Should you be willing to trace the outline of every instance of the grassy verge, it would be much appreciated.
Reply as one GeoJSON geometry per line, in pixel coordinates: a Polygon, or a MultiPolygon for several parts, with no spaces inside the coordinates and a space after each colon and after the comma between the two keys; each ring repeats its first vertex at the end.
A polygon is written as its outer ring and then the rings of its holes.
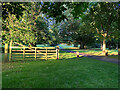
{"type": "MultiPolygon", "coordinates": [[[[81,50],[74,50],[72,51],[77,51],[81,53],[84,53],[92,55],[100,56],[104,56],[104,52],[103,54],[102,50],[99,49],[95,50],[97,49],[90,50],[92,49],[84,49],[86,50],[83,49],[81,50]]],[[[118,55],[118,50],[108,50],[108,55],[111,55],[109,56],[114,55],[118,55]]]]}
{"type": "Polygon", "coordinates": [[[19,62],[21,61],[16,62],[4,63],[2,66],[2,82],[3,88],[118,88],[118,65],[107,62],[99,61],[100,60],[91,59],[86,57],[76,58],[76,56],[74,54],[70,53],[60,52],[60,60],[56,60],[40,61],[25,61],[19,62]]]}
{"type": "Polygon", "coordinates": [[[111,55],[113,56],[108,56],[108,58],[111,58],[118,59],[118,55],[111,55]]]}

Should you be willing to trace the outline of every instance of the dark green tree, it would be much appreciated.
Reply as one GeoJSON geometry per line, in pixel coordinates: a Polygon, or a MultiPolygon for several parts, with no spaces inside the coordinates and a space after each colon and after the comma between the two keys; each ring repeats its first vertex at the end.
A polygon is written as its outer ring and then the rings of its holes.
{"type": "Polygon", "coordinates": [[[107,50],[106,49],[106,40],[110,40],[112,37],[116,37],[116,36],[115,32],[116,34],[119,30],[117,26],[119,25],[116,23],[118,20],[119,17],[118,10],[119,12],[118,3],[113,3],[115,2],[110,3],[106,2],[100,2],[98,3],[94,3],[96,4],[91,7],[89,13],[91,14],[89,15],[91,18],[91,23],[92,29],[96,31],[98,35],[98,36],[103,43],[103,51],[107,50]]]}

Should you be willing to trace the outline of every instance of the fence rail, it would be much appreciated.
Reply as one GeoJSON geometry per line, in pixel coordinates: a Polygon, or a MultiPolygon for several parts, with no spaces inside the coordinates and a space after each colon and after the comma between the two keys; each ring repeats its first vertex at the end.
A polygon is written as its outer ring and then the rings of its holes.
{"type": "Polygon", "coordinates": [[[76,49],[77,50],[80,48],[78,47],[70,47],[68,48],[60,48],[64,50],[64,49],[67,50],[72,50],[76,49]]]}
{"type": "Polygon", "coordinates": [[[46,59],[44,60],[51,59],[59,59],[59,47],[22,47],[14,46],[10,46],[10,52],[9,50],[10,55],[9,60],[10,61],[14,59],[17,60],[17,59],[19,60],[23,60],[36,59],[34,60],[41,59],[46,59]]]}

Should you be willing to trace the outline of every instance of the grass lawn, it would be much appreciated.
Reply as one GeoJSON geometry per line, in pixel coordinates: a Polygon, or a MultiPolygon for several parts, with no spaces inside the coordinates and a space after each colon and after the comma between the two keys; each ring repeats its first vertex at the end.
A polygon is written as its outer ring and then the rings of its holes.
{"type": "Polygon", "coordinates": [[[113,55],[111,56],[107,56],[110,58],[118,59],[118,55],[113,55]]]}
{"type": "Polygon", "coordinates": [[[3,88],[118,88],[118,65],[116,64],[111,63],[97,60],[88,58],[86,57],[76,58],[76,56],[75,55],[71,53],[67,53],[60,51],[60,60],[56,60],[40,61],[19,61],[15,62],[7,63],[2,64],[2,82],[3,88]]]}
{"type": "MultiPolygon", "coordinates": [[[[80,50],[72,50],[75,51],[79,51],[80,53],[84,53],[92,55],[100,56],[104,56],[104,52],[103,54],[102,50],[98,49],[82,49],[80,50]]],[[[118,50],[108,50],[108,55],[111,55],[109,56],[114,55],[118,55],[118,50]]]]}

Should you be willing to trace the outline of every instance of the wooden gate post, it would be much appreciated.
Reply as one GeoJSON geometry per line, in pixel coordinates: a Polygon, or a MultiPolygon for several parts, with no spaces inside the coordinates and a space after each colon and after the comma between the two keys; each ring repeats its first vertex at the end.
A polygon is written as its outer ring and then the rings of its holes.
{"type": "Polygon", "coordinates": [[[56,59],[59,59],[59,46],[56,46],[56,59]]]}
{"type": "Polygon", "coordinates": [[[4,53],[7,54],[8,52],[8,45],[9,44],[5,43],[4,53]]]}
{"type": "Polygon", "coordinates": [[[25,60],[25,47],[23,47],[23,60],[25,60]]]}
{"type": "Polygon", "coordinates": [[[37,56],[36,53],[37,55],[36,50],[36,46],[35,49],[35,61],[37,56]]]}
{"type": "Polygon", "coordinates": [[[5,43],[4,52],[4,62],[7,62],[8,60],[8,45],[9,44],[5,43]]]}
{"type": "Polygon", "coordinates": [[[12,47],[11,49],[12,45],[12,41],[10,42],[9,53],[9,61],[13,60],[12,59],[12,47]]]}
{"type": "Polygon", "coordinates": [[[47,59],[47,46],[46,48],[46,61],[47,59]]]}

